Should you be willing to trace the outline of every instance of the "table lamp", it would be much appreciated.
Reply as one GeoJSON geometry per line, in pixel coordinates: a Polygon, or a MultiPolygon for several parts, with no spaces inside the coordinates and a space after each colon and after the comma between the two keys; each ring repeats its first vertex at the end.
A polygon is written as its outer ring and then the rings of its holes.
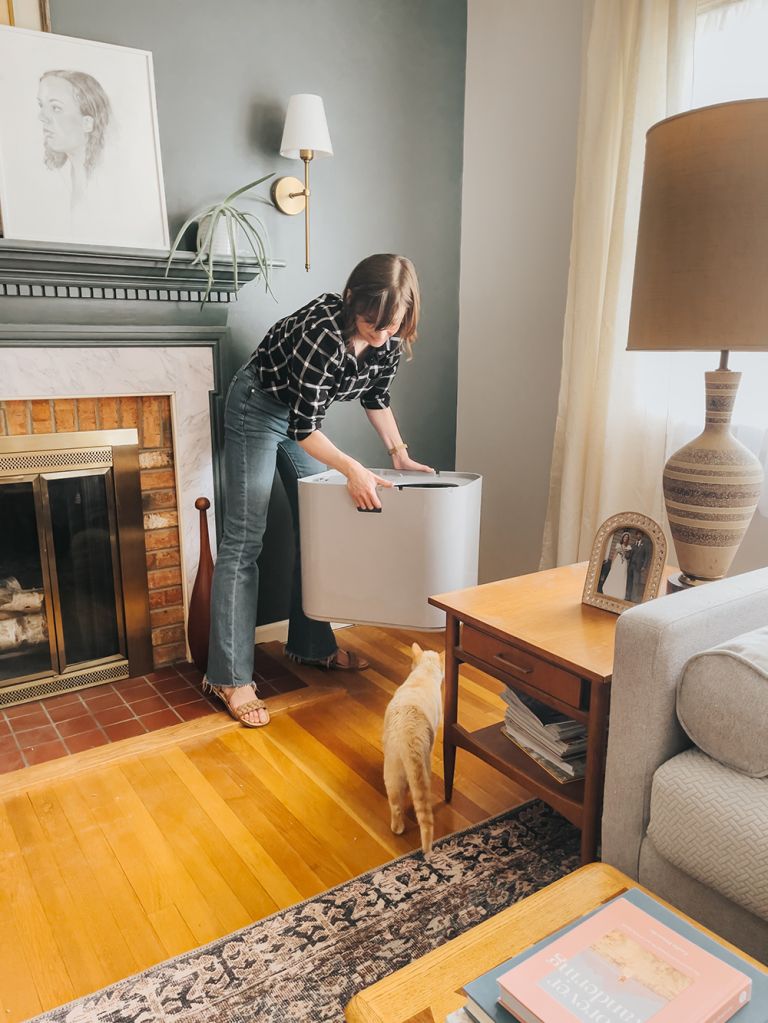
{"type": "Polygon", "coordinates": [[[741,374],[727,368],[729,351],[768,351],[768,98],[725,103],[697,109],[660,121],[648,131],[627,350],[720,351],[719,369],[706,373],[706,421],[703,433],[669,457],[662,476],[666,509],[684,586],[725,577],[757,506],[763,475],[759,460],[731,434],[730,422],[741,374]]]}

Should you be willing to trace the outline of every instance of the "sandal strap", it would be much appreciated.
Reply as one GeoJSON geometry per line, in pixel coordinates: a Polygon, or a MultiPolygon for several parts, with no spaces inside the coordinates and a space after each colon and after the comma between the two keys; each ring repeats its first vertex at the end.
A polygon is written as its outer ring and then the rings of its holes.
{"type": "Polygon", "coordinates": [[[252,711],[266,709],[266,702],[260,698],[240,705],[235,708],[230,706],[234,714],[241,715],[247,714],[252,711]]]}

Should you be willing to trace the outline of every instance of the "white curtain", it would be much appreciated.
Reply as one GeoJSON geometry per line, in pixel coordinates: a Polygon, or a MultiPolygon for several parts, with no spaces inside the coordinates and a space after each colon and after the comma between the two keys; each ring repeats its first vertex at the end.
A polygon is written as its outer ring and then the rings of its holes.
{"type": "MultiPolygon", "coordinates": [[[[646,130],[655,122],[682,110],[735,99],[768,96],[768,66],[764,47],[768,34],[768,0],[660,0],[595,0],[584,60],[571,257],[563,351],[563,365],[541,567],[583,560],[589,556],[597,528],[608,516],[625,510],[643,512],[666,526],[660,475],[667,456],[702,430],[704,409],[703,370],[717,368],[713,354],[626,352],[626,347],[646,130]]],[[[735,353],[729,365],[744,374],[734,417],[734,433],[768,465],[768,355],[735,353]]],[[[758,512],[768,517],[768,490],[765,486],[758,512]]]]}
{"type": "Polygon", "coordinates": [[[642,512],[662,523],[664,513],[660,478],[666,444],[666,420],[648,408],[648,396],[653,394],[667,406],[668,377],[658,375],[658,360],[644,352],[625,353],[646,133],[651,124],[690,107],[697,0],[594,0],[583,70],[571,256],[564,334],[563,363],[542,560],[542,568],[587,559],[599,524],[610,515],[627,510],[642,512]]]}

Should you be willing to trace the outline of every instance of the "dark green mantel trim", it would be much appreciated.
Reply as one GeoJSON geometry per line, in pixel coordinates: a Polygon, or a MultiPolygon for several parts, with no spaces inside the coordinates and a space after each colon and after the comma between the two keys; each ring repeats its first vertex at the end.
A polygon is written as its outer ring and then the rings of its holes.
{"type": "MultiPolygon", "coordinates": [[[[191,265],[195,253],[185,251],[177,252],[166,276],[167,251],[18,241],[0,238],[0,296],[14,297],[168,301],[201,301],[209,281],[201,267],[191,265]]],[[[216,282],[209,298],[215,302],[228,302],[242,286],[258,277],[258,266],[253,258],[238,256],[238,284],[236,288],[231,261],[227,259],[215,260],[216,282]]],[[[274,260],[269,263],[272,268],[284,268],[284,261],[274,260]]]]}

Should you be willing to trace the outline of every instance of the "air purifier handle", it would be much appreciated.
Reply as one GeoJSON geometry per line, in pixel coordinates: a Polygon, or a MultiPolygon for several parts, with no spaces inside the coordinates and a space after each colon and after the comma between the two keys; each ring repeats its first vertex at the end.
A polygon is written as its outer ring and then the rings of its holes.
{"type": "Polygon", "coordinates": [[[377,508],[359,508],[355,509],[359,512],[370,513],[381,513],[383,509],[381,507],[377,508]]]}

